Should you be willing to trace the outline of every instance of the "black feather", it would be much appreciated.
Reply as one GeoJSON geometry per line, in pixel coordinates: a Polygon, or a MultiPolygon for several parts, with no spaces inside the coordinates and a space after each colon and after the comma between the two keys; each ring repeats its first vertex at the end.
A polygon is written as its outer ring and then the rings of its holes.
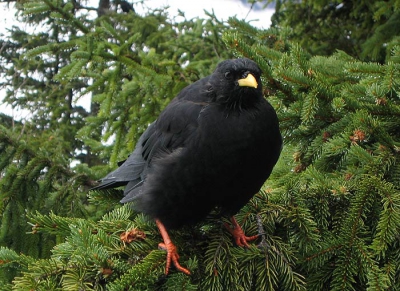
{"type": "Polygon", "coordinates": [[[221,62],[213,74],[196,82],[182,90],[163,111],[155,122],[151,124],[139,140],[134,151],[120,167],[105,177],[96,189],[104,189],[126,185],[123,202],[132,201],[135,209],[161,221],[168,228],[175,228],[200,221],[215,207],[222,209],[221,214],[232,215],[245,205],[253,195],[257,193],[270,174],[279,157],[282,145],[277,116],[273,108],[263,97],[260,77],[261,71],[256,63],[248,59],[237,59],[221,62]],[[252,74],[256,79],[258,84],[257,88],[239,86],[238,81],[248,74],[252,74]]]}
{"type": "Polygon", "coordinates": [[[135,11],[132,5],[128,2],[123,0],[119,2],[121,8],[123,12],[127,13],[131,12],[129,11],[135,12],[135,11]]]}

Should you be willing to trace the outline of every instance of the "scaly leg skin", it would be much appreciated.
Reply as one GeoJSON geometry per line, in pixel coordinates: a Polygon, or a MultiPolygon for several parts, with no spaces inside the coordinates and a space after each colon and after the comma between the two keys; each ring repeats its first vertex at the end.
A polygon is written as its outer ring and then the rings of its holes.
{"type": "Polygon", "coordinates": [[[156,219],[157,228],[158,227],[164,242],[159,244],[159,247],[167,251],[167,259],[165,273],[167,276],[172,262],[177,270],[189,275],[191,274],[189,270],[183,267],[179,264],[179,256],[177,252],[177,248],[176,247],[172,242],[165,227],[160,220],[156,219]]]}
{"type": "Polygon", "coordinates": [[[241,247],[245,247],[249,248],[249,246],[248,242],[252,241],[258,238],[258,235],[247,237],[242,229],[234,217],[233,215],[230,219],[231,223],[231,226],[227,223],[224,224],[227,229],[232,235],[235,241],[236,245],[240,246],[241,247]]]}

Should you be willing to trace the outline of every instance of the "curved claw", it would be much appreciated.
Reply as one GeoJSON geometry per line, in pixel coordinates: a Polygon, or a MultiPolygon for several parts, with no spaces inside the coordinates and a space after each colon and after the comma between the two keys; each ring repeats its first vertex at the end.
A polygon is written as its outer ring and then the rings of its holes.
{"type": "Polygon", "coordinates": [[[165,274],[168,275],[170,267],[171,267],[171,262],[172,262],[176,269],[188,275],[190,275],[191,274],[189,270],[183,267],[179,264],[179,255],[178,255],[176,246],[173,244],[169,236],[167,231],[164,226],[160,220],[156,219],[156,223],[158,227],[163,238],[164,242],[159,244],[159,247],[167,251],[167,260],[166,265],[165,274]]]}
{"type": "Polygon", "coordinates": [[[258,238],[258,235],[250,236],[251,237],[246,236],[244,232],[234,217],[231,217],[231,221],[232,225],[228,224],[229,223],[224,223],[224,225],[227,229],[232,235],[237,246],[249,248],[250,247],[248,243],[249,242],[254,240],[258,238]]]}
{"type": "Polygon", "coordinates": [[[160,243],[159,246],[162,250],[163,249],[167,251],[167,259],[165,273],[167,275],[169,271],[171,265],[171,261],[177,270],[189,275],[191,274],[189,270],[183,267],[179,264],[179,255],[177,252],[177,248],[172,242],[167,244],[163,243],[160,243]]]}

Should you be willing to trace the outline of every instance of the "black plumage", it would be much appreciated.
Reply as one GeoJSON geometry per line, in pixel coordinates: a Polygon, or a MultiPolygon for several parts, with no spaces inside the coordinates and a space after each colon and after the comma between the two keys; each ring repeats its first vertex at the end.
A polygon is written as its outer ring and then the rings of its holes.
{"type": "Polygon", "coordinates": [[[122,1],[118,1],[122,11],[126,13],[129,13],[130,11],[135,12],[134,8],[133,8],[132,4],[131,4],[128,2],[124,0],[120,0],[122,1]]]}
{"type": "Polygon", "coordinates": [[[270,174],[279,157],[282,145],[277,116],[273,108],[262,96],[261,71],[256,63],[246,58],[224,61],[219,64],[213,74],[186,87],[177,95],[141,136],[134,151],[122,165],[104,178],[96,189],[103,189],[126,185],[122,202],[134,201],[133,206],[136,210],[147,214],[163,224],[167,230],[203,220],[214,208],[219,208],[222,215],[232,216],[256,194],[270,174]]]}

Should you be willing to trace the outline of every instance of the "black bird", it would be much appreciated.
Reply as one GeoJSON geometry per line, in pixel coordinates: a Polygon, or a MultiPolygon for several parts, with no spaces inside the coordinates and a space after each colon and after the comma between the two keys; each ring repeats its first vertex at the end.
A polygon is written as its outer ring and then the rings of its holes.
{"type": "Polygon", "coordinates": [[[219,208],[221,215],[231,216],[232,226],[225,225],[234,237],[237,245],[247,247],[249,242],[258,236],[246,237],[233,216],[257,193],[270,174],[280,155],[282,141],[276,113],[273,108],[262,95],[261,71],[257,64],[249,58],[222,61],[217,67],[214,73],[184,88],[161,113],[156,121],[151,124],[139,139],[133,152],[121,166],[106,176],[95,189],[106,189],[125,185],[123,203],[132,201],[135,209],[154,218],[164,241],[160,246],[167,250],[167,259],[166,274],[172,262],[178,270],[190,275],[190,271],[179,265],[177,251],[168,234],[167,230],[198,222],[206,217],[212,209],[219,208]]]}
{"type": "Polygon", "coordinates": [[[129,13],[130,11],[135,12],[135,11],[132,5],[128,2],[123,0],[120,0],[115,2],[120,5],[122,11],[126,13],[129,13]]]}

